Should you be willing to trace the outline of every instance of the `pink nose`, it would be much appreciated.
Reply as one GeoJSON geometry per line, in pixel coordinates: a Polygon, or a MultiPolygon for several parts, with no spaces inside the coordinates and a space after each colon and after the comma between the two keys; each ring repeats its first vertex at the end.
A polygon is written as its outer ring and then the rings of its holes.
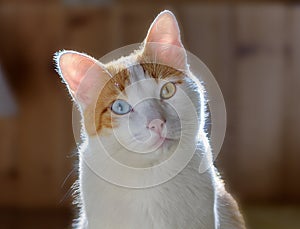
{"type": "Polygon", "coordinates": [[[148,128],[159,134],[161,134],[165,124],[165,121],[159,119],[155,119],[153,120],[148,124],[147,128],[148,128]]]}

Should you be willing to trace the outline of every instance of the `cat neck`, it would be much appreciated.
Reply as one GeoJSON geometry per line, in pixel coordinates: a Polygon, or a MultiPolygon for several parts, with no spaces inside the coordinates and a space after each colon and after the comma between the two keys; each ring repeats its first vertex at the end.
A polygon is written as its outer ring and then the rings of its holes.
{"type": "MultiPolygon", "coordinates": [[[[89,223],[89,228],[105,228],[108,224],[110,228],[118,228],[121,224],[123,228],[139,228],[139,225],[143,225],[143,228],[190,228],[194,224],[203,228],[214,228],[214,203],[215,199],[214,176],[213,168],[209,168],[203,173],[199,173],[198,171],[201,160],[199,154],[194,154],[192,158],[184,169],[176,176],[166,182],[156,186],[148,188],[131,188],[119,186],[104,179],[92,169],[88,161],[82,157],[80,159],[80,175],[79,182],[81,204],[86,218],[89,223]],[[171,222],[168,222],[168,218],[175,219],[171,222]],[[117,221],[112,221],[112,217],[118,219],[117,221]],[[190,208],[182,208],[182,206],[190,206],[190,208]]],[[[84,150],[80,153],[88,155],[97,153],[91,147],[91,140],[84,150]]]]}

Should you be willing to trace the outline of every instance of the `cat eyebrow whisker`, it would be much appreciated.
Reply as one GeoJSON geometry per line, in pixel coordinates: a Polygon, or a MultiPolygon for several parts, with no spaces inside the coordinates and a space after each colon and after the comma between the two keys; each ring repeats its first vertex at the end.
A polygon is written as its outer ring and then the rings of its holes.
{"type": "Polygon", "coordinates": [[[61,187],[62,189],[65,185],[67,181],[76,170],[74,167],[68,174],[64,180],[61,185],[61,187]]]}

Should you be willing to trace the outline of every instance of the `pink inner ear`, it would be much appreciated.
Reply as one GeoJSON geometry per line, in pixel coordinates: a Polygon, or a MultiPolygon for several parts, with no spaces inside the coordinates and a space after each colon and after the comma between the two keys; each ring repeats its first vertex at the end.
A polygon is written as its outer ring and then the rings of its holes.
{"type": "Polygon", "coordinates": [[[157,17],[151,26],[148,33],[146,40],[146,42],[150,42],[163,43],[177,46],[182,47],[182,45],[180,39],[180,33],[178,25],[175,17],[172,13],[168,11],[165,11],[160,14],[157,17]]]}
{"type": "Polygon", "coordinates": [[[82,106],[86,106],[90,104],[95,100],[103,87],[107,81],[111,78],[109,74],[101,64],[93,58],[83,54],[71,51],[64,51],[57,59],[59,68],[61,75],[67,84],[71,94],[82,106]]]}
{"type": "Polygon", "coordinates": [[[175,16],[169,11],[164,11],[159,14],[152,24],[148,32],[145,42],[144,54],[151,60],[161,64],[167,65],[176,69],[185,70],[187,67],[186,56],[186,52],[181,42],[180,35],[180,31],[175,16]]]}
{"type": "Polygon", "coordinates": [[[61,71],[63,77],[69,86],[70,90],[75,94],[82,80],[86,75],[87,71],[94,65],[95,65],[95,60],[92,59],[86,56],[76,53],[70,53],[66,52],[61,55],[59,59],[59,67],[61,71]]]}

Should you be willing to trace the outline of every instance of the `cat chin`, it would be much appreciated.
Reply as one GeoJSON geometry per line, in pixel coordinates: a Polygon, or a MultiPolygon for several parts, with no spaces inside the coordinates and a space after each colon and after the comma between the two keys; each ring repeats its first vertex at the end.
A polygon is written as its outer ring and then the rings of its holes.
{"type": "Polygon", "coordinates": [[[157,146],[154,145],[145,147],[132,151],[120,144],[118,140],[112,136],[108,137],[101,137],[89,137],[88,144],[90,149],[92,148],[95,155],[91,155],[94,159],[92,160],[105,160],[109,157],[117,162],[126,166],[140,168],[145,168],[154,166],[163,162],[169,159],[173,154],[176,150],[181,140],[177,139],[165,138],[162,143],[157,146]],[[97,151],[97,156],[95,153],[97,151]]]}
{"type": "Polygon", "coordinates": [[[152,154],[164,153],[165,151],[169,151],[173,148],[174,148],[178,145],[179,139],[176,139],[160,137],[161,138],[155,139],[147,146],[142,147],[142,149],[137,153],[144,154],[149,154],[154,153],[152,154]]]}

